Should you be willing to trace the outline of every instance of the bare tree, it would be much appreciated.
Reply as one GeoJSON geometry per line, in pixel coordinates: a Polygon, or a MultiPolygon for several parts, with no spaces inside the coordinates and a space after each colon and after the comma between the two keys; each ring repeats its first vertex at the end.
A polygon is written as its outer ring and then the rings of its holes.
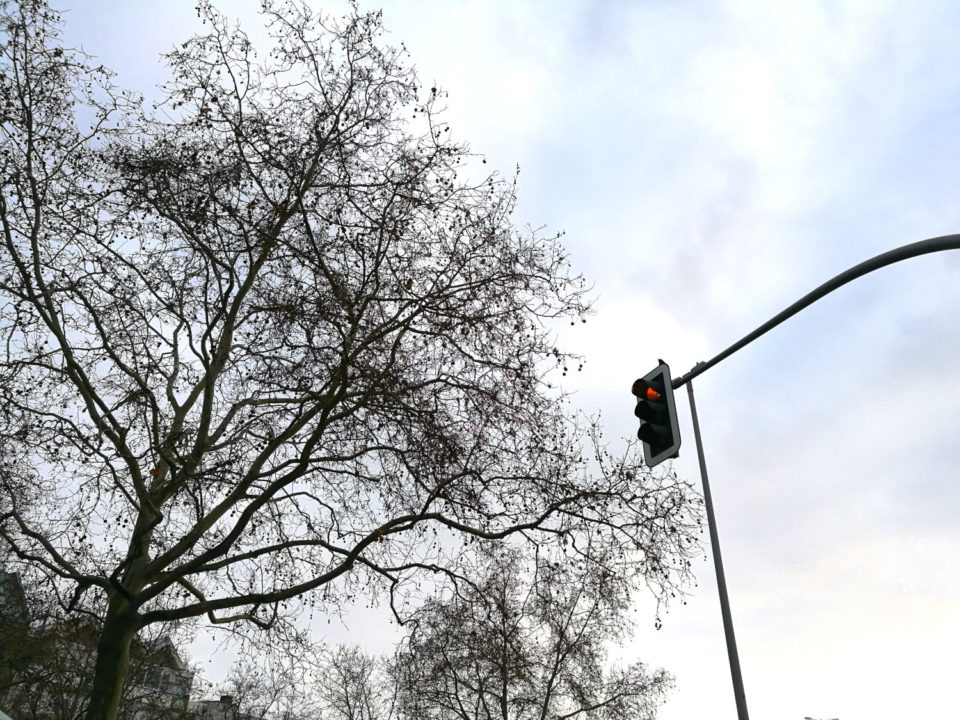
{"type": "Polygon", "coordinates": [[[317,688],[325,709],[325,717],[331,720],[390,720],[396,716],[394,712],[397,694],[393,678],[389,676],[387,664],[382,657],[371,655],[355,647],[341,645],[327,655],[323,671],[316,676],[317,688]]]}
{"type": "Polygon", "coordinates": [[[628,588],[622,579],[598,567],[584,571],[567,563],[542,560],[529,570],[515,552],[491,557],[481,580],[475,585],[463,584],[446,600],[428,602],[415,615],[409,635],[396,656],[394,668],[402,717],[438,720],[534,720],[652,718],[673,681],[663,670],[649,672],[640,662],[623,667],[606,667],[608,643],[623,639],[627,630],[628,588]]]}
{"type": "MultiPolygon", "coordinates": [[[[220,698],[228,697],[239,718],[246,720],[324,720],[316,688],[316,678],[322,663],[322,649],[307,644],[292,648],[287,648],[288,652],[252,656],[245,653],[231,669],[226,681],[219,689],[220,698]]],[[[205,714],[201,710],[196,715],[202,720],[205,714]]]]}
{"type": "Polygon", "coordinates": [[[556,318],[577,322],[589,311],[581,277],[573,275],[558,240],[514,226],[515,184],[492,175],[476,185],[462,180],[468,150],[454,143],[439,116],[442,92],[419,85],[402,52],[381,46],[380,14],[353,13],[337,21],[313,14],[305,5],[267,1],[262,12],[275,44],[261,59],[244,33],[201,0],[199,11],[208,29],[166,55],[172,74],[165,101],[153,111],[112,88],[108,72],[59,42],[59,17],[41,0],[5,1],[0,10],[0,443],[11,461],[0,476],[6,502],[0,515],[0,539],[16,556],[59,582],[71,606],[101,603],[104,611],[87,718],[115,719],[135,635],[150,624],[206,617],[210,622],[271,627],[305,607],[331,612],[358,592],[385,593],[398,609],[415,578],[426,573],[457,577],[464,545],[520,537],[530,544],[567,542],[590,562],[591,547],[617,547],[622,554],[603,559],[666,594],[683,579],[697,518],[686,484],[644,472],[632,450],[617,459],[606,454],[596,430],[570,417],[548,371],[580,363],[557,348],[547,327],[556,318]],[[22,502],[25,487],[42,503],[22,502]]]}
{"type": "MultiPolygon", "coordinates": [[[[396,693],[388,662],[384,657],[368,654],[356,647],[341,645],[331,649],[301,636],[292,641],[288,639],[282,643],[283,651],[278,653],[275,646],[265,652],[255,652],[252,647],[260,642],[246,643],[238,661],[231,669],[226,681],[217,688],[221,698],[228,697],[239,718],[246,720],[391,720],[394,716],[396,693]]],[[[206,714],[202,705],[197,705],[197,715],[201,720],[206,714]]]]}

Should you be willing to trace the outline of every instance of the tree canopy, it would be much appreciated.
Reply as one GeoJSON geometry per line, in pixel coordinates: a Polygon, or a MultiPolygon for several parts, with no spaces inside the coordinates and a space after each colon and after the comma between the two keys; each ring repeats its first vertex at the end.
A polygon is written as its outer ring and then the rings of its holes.
{"type": "Polygon", "coordinates": [[[465,546],[514,538],[528,545],[553,544],[665,595],[684,580],[698,519],[689,487],[671,475],[646,472],[632,448],[615,457],[604,447],[598,426],[566,410],[554,376],[581,361],[556,347],[551,323],[584,320],[590,305],[583,278],[573,273],[559,240],[515,225],[516,182],[494,175],[470,182],[468,148],[452,141],[440,114],[443,92],[420,84],[403,51],[384,46],[379,13],[357,12],[335,20],[294,2],[265,2],[262,14],[274,45],[258,52],[243,31],[204,1],[197,8],[207,28],[166,55],[172,75],[156,108],[113,86],[110,72],[59,40],[60,17],[41,0],[0,3],[0,481],[0,542],[20,566],[47,577],[67,607],[93,607],[103,620],[88,718],[114,718],[134,636],[147,625],[193,619],[271,627],[304,610],[330,613],[361,590],[388,597],[402,620],[403,600],[423,575],[458,580],[465,546]]]}
{"type": "Polygon", "coordinates": [[[624,638],[628,630],[629,586],[600,564],[586,569],[542,558],[534,564],[523,563],[519,554],[506,552],[485,559],[476,575],[476,584],[462,586],[445,598],[430,600],[417,610],[393,665],[399,705],[403,717],[442,720],[544,720],[652,718],[673,682],[664,670],[648,671],[641,662],[610,667],[607,645],[624,638]]]}

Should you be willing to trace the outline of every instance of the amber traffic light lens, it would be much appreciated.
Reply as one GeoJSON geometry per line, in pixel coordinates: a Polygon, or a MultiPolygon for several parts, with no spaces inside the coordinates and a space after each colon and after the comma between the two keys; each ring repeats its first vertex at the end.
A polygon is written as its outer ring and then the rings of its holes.
{"type": "Polygon", "coordinates": [[[639,379],[633,384],[632,391],[633,394],[638,397],[650,401],[657,401],[661,399],[662,395],[652,387],[643,379],[639,379]]]}

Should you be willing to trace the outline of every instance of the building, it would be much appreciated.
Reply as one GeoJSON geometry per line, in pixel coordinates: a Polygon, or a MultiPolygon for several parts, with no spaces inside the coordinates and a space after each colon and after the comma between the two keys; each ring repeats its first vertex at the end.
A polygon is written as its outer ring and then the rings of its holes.
{"type": "Polygon", "coordinates": [[[17,574],[0,571],[0,707],[4,707],[4,702],[10,690],[18,680],[18,671],[25,661],[25,653],[28,647],[29,615],[25,595],[20,578],[17,574]]]}
{"type": "Polygon", "coordinates": [[[133,658],[139,666],[134,673],[134,686],[131,693],[139,704],[146,705],[154,711],[160,709],[178,713],[185,711],[189,708],[194,675],[178,652],[169,636],[162,636],[158,642],[151,647],[138,646],[132,654],[133,658]]]}
{"type": "Polygon", "coordinates": [[[192,720],[253,720],[252,716],[241,712],[239,707],[232,695],[221,695],[219,700],[204,700],[193,703],[191,709],[192,720]]]}
{"type": "MultiPolygon", "coordinates": [[[[83,715],[93,678],[98,628],[88,620],[73,618],[52,621],[35,618],[31,625],[25,594],[19,576],[0,572],[0,707],[15,720],[72,720],[83,715]]],[[[190,706],[194,675],[168,636],[163,636],[152,642],[137,639],[131,649],[131,664],[129,678],[122,703],[122,716],[127,720],[156,720],[185,717],[190,706]]]]}

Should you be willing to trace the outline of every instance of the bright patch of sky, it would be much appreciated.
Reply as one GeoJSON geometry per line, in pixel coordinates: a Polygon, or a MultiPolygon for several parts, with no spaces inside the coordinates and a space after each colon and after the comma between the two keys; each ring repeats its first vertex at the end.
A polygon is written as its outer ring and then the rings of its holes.
{"type": "MultiPolygon", "coordinates": [[[[882,251],[925,238],[960,231],[960,42],[960,5],[950,1],[764,2],[757,0],[545,3],[471,0],[384,0],[389,42],[406,44],[423,81],[449,90],[448,117],[455,139],[466,140],[506,175],[520,164],[520,220],[563,230],[575,264],[596,284],[597,316],[562,339],[588,354],[584,372],[570,382],[581,408],[603,411],[608,437],[635,432],[629,386],[663,357],[677,376],[718,352],[833,275],[882,251]]],[[[837,717],[846,720],[952,716],[955,700],[955,648],[960,641],[960,579],[955,560],[960,552],[960,251],[907,261],[844,287],[695,381],[749,706],[756,718],[837,717]]],[[[704,561],[687,605],[675,604],[656,633],[651,604],[639,598],[637,640],[626,652],[677,674],[677,688],[661,719],[735,718],[712,565],[704,561]]],[[[190,3],[76,2],[67,17],[69,36],[119,72],[118,84],[141,89],[164,79],[156,54],[185,38],[197,22],[190,3]]],[[[697,481],[696,456],[684,392],[679,392],[684,446],[674,468],[684,477],[697,481]]],[[[255,29],[252,4],[236,0],[221,7],[255,29]]],[[[369,617],[366,613],[350,635],[371,644],[369,617]]]]}

